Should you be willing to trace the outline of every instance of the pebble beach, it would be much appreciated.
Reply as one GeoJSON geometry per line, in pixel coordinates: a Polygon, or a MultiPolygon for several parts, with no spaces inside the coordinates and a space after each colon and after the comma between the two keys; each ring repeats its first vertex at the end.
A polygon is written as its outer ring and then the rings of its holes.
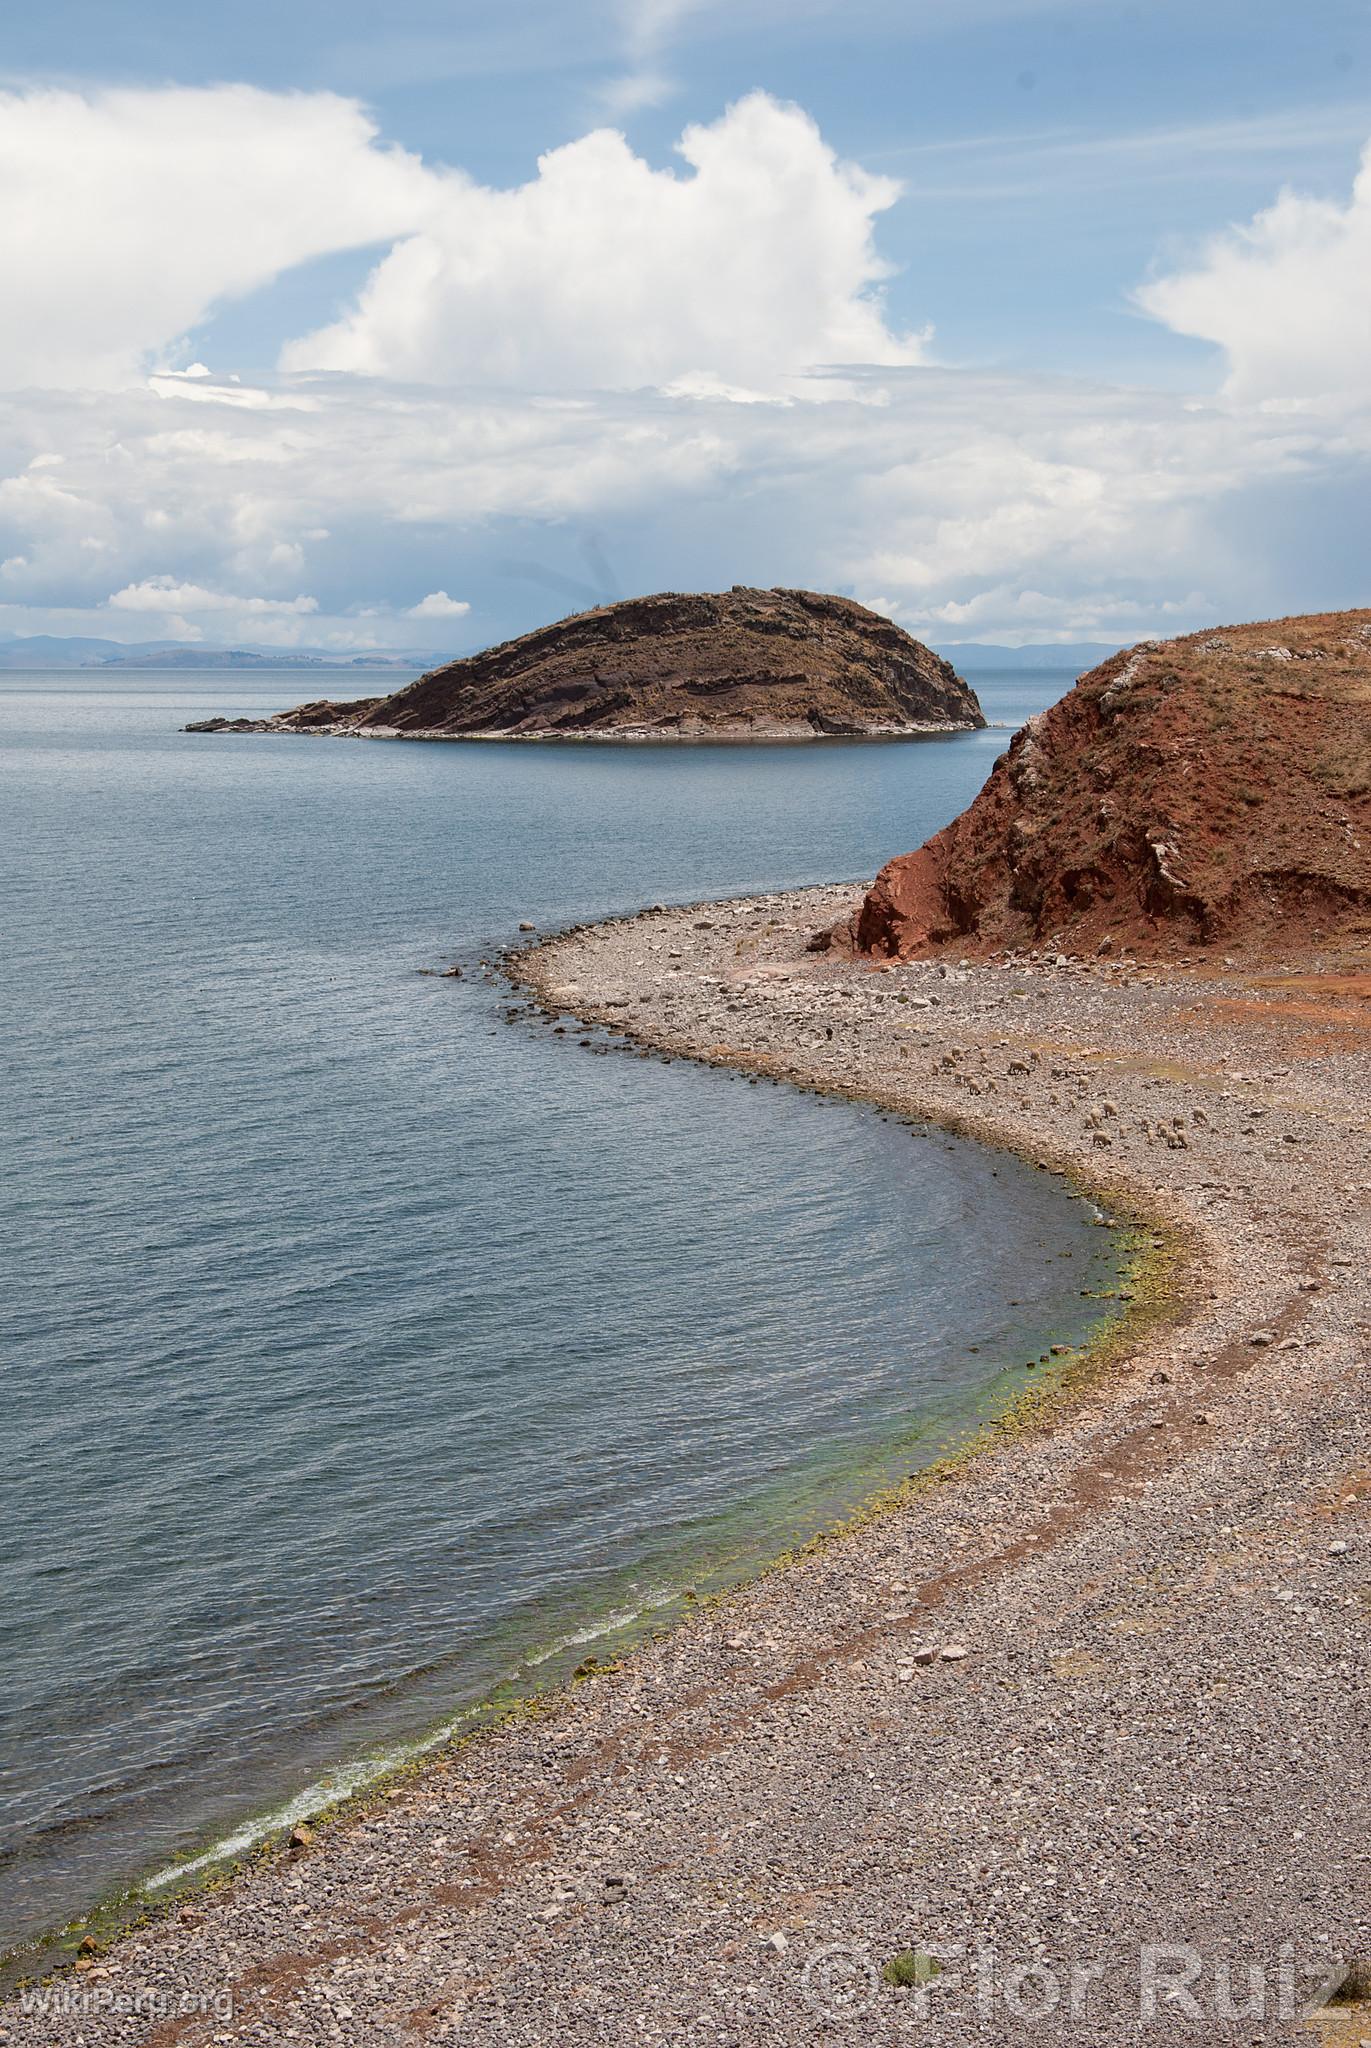
{"type": "Polygon", "coordinates": [[[15,2043],[403,2042],[788,2044],[1371,2040],[1371,1373],[1369,977],[1330,957],[1288,972],[1201,960],[1155,969],[1129,959],[1039,955],[873,967],[807,950],[811,934],[850,913],[858,891],[849,884],[617,919],[529,945],[509,970],[576,1043],[579,1026],[606,1028],[636,1052],[706,1060],[768,1082],[850,1095],[981,1139],[1072,1177],[1141,1234],[1132,1310],[1094,1357],[1061,1361],[984,1447],[641,1648],[203,1892],[0,2010],[0,2037],[15,2043]]]}

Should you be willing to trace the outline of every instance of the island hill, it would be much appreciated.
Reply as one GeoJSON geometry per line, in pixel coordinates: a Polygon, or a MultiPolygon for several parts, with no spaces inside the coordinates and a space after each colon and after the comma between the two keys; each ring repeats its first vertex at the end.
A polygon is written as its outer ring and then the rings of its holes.
{"type": "Polygon", "coordinates": [[[1290,961],[1318,952],[1360,955],[1371,949],[1371,611],[1350,611],[1213,630],[1126,650],[1085,674],[1062,700],[1020,729],[971,807],[921,848],[888,863],[850,921],[815,936],[811,946],[889,960],[919,958],[949,948],[972,959],[1025,950],[1174,957],[1207,948],[1290,961]]]}
{"type": "Polygon", "coordinates": [[[736,588],[719,594],[659,594],[598,607],[429,672],[393,694],[344,702],[319,700],[263,720],[217,718],[186,726],[190,732],[261,732],[422,739],[633,740],[808,740],[827,737],[898,737],[975,729],[986,723],[974,693],[951,666],[891,621],[847,599],[799,590],[736,588]]]}

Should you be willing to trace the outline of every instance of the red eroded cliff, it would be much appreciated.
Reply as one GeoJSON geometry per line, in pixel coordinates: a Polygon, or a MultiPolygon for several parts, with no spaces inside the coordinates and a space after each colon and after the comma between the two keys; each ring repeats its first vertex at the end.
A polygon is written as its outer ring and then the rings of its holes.
{"type": "Polygon", "coordinates": [[[1066,697],[1018,733],[970,808],[922,848],[890,862],[836,942],[876,958],[915,958],[947,946],[974,957],[1012,948],[1050,947],[1080,954],[1126,947],[1160,956],[1210,946],[1270,953],[1371,942],[1371,610],[1285,619],[1200,633],[1124,651],[1082,677],[1066,697]]]}

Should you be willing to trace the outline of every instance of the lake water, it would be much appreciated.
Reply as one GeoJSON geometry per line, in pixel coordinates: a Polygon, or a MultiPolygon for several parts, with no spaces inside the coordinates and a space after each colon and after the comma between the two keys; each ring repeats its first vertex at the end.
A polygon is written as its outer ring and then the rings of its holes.
{"type": "MultiPolygon", "coordinates": [[[[686,1064],[601,1056],[503,1016],[508,991],[419,972],[492,954],[529,917],[542,926],[665,901],[866,874],[953,816],[985,778],[1004,731],[912,744],[692,750],[372,744],[181,735],[187,717],[264,711],[318,692],[318,677],[167,674],[0,676],[5,789],[4,1116],[0,1248],[6,1435],[0,1541],[1,1942],[24,1939],[272,1814],[312,1807],[484,1698],[553,1677],[699,1587],[722,1583],[926,1456],[1006,1368],[1090,1322],[1081,1288],[1110,1285],[1112,1241],[1058,1182],[944,1137],[686,1064]]],[[[1015,721],[1061,692],[1069,676],[978,678],[989,716],[1015,721]]]]}

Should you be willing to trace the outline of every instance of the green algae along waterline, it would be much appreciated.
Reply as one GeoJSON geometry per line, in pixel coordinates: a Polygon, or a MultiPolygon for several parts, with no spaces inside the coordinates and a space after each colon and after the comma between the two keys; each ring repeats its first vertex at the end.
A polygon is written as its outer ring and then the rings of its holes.
{"type": "MultiPolygon", "coordinates": [[[[896,746],[536,752],[514,747],[336,748],[178,732],[211,704],[256,715],[292,698],[292,679],[174,676],[4,678],[0,696],[11,796],[5,1135],[0,1251],[10,1441],[0,1536],[0,1621],[7,1640],[0,1940],[18,1945],[129,1887],[344,1792],[483,1702],[543,1684],[810,1533],[935,1453],[1003,1399],[1026,1360],[1086,1336],[1117,1285],[1117,1245],[1061,1183],[942,1134],[687,1064],[618,1058],[505,1012],[509,992],[481,971],[523,921],[546,927],[611,911],[866,872],[954,815],[984,778],[1004,731],[896,746]]],[[[1039,675],[978,685],[991,718],[1025,716],[1068,679],[1039,675]]]]}

